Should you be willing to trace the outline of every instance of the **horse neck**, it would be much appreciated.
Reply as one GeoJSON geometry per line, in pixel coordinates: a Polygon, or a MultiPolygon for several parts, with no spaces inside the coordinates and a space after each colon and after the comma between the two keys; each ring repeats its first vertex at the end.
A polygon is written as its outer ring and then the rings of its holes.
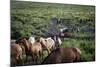
{"type": "Polygon", "coordinates": [[[42,47],[46,47],[46,44],[45,39],[41,38],[40,41],[40,43],[42,47]]]}
{"type": "Polygon", "coordinates": [[[51,60],[55,60],[57,58],[54,58],[58,56],[56,55],[60,56],[58,55],[60,52],[60,48],[58,48],[54,50],[44,59],[45,60],[41,63],[43,64],[47,63],[51,60]]]}
{"type": "Polygon", "coordinates": [[[26,50],[29,50],[29,44],[27,40],[25,40],[25,46],[26,50]]]}

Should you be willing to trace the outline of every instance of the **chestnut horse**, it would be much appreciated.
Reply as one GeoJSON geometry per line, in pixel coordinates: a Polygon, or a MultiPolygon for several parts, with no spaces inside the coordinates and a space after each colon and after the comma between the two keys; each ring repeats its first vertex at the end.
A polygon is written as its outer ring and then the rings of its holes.
{"type": "Polygon", "coordinates": [[[15,59],[16,60],[16,64],[20,64],[22,61],[22,49],[20,45],[13,42],[13,44],[11,41],[11,56],[12,60],[15,59]]]}
{"type": "Polygon", "coordinates": [[[46,57],[46,59],[40,64],[50,64],[63,63],[67,63],[76,62],[80,60],[80,56],[81,52],[79,48],[59,48],[55,49],[55,50],[51,52],[51,54],[46,57]]]}
{"type": "Polygon", "coordinates": [[[41,59],[42,53],[42,46],[38,40],[36,40],[32,45],[32,43],[28,41],[26,37],[23,37],[19,39],[15,42],[17,43],[21,43],[19,44],[22,45],[25,47],[25,51],[27,56],[30,55],[32,56],[34,62],[35,61],[37,63],[38,63],[39,55],[41,59]]]}

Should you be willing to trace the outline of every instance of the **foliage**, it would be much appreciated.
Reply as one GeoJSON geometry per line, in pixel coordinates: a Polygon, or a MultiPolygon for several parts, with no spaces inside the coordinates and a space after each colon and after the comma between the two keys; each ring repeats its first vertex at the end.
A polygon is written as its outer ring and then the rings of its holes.
{"type": "MultiPolygon", "coordinates": [[[[58,30],[59,29],[63,27],[67,27],[72,29],[71,34],[74,36],[71,38],[65,38],[61,47],[77,47],[81,49],[82,53],[81,57],[82,61],[94,61],[95,59],[95,8],[94,6],[82,5],[63,4],[59,4],[43,3],[31,2],[15,1],[11,1],[11,37],[12,39],[16,39],[23,36],[30,36],[34,33],[36,35],[41,36],[45,35],[45,32],[47,32],[50,25],[49,24],[49,23],[53,17],[56,17],[59,21],[57,25],[58,30]],[[81,31],[77,32],[76,28],[77,30],[78,27],[80,30],[81,31]],[[92,29],[92,33],[91,31],[92,29]]],[[[45,53],[44,55],[46,55],[45,53]]]]}
{"type": "Polygon", "coordinates": [[[28,36],[32,35],[32,32],[38,35],[44,35],[44,32],[46,32],[49,26],[49,22],[50,22],[52,17],[55,17],[59,19],[57,20],[60,20],[58,26],[57,24],[58,28],[65,26],[69,26],[72,28],[79,26],[78,27],[81,29],[88,27],[90,28],[94,28],[94,20],[95,22],[94,17],[95,17],[94,14],[95,10],[94,6],[86,6],[78,5],[74,5],[66,4],[68,5],[62,4],[58,4],[42,3],[31,2],[15,1],[11,1],[11,30],[12,28],[11,32],[14,33],[12,37],[14,39],[19,38],[21,36],[28,36]],[[62,22],[60,19],[63,19],[62,22]]]}

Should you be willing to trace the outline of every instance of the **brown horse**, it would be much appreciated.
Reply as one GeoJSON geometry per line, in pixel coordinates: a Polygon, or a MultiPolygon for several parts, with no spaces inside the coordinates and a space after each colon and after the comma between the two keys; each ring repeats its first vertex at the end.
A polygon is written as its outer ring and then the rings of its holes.
{"type": "Polygon", "coordinates": [[[31,44],[31,43],[27,41],[27,37],[22,37],[20,38],[17,40],[16,39],[16,43],[20,45],[20,46],[24,46],[25,50],[23,51],[27,54],[30,53],[29,50],[31,46],[32,45],[28,45],[31,44]]]}
{"type": "Polygon", "coordinates": [[[11,58],[16,60],[16,64],[20,64],[22,60],[22,49],[20,45],[15,43],[11,43],[11,58]]]}
{"type": "Polygon", "coordinates": [[[46,59],[41,63],[44,64],[50,64],[63,63],[67,63],[76,62],[80,60],[80,56],[81,52],[78,48],[59,48],[55,49],[54,51],[52,51],[50,55],[46,57],[46,59]]]}
{"type": "MultiPolygon", "coordinates": [[[[38,60],[42,58],[42,46],[39,42],[35,42],[32,46],[31,44],[30,52],[31,51],[32,56],[34,60],[34,62],[35,60],[37,64],[38,62],[38,60]]],[[[41,62],[40,60],[39,62],[41,62]]]]}
{"type": "Polygon", "coordinates": [[[15,42],[18,43],[19,43],[19,44],[24,46],[25,47],[25,51],[27,56],[30,55],[32,56],[34,61],[37,63],[38,61],[39,55],[41,58],[42,54],[42,46],[38,40],[37,39],[35,43],[34,41],[33,45],[32,43],[28,41],[26,37],[23,37],[19,39],[15,42]]]}

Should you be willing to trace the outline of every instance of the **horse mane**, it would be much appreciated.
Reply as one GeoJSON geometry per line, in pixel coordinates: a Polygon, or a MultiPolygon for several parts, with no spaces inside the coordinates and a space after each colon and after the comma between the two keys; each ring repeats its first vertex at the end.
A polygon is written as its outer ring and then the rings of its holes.
{"type": "Polygon", "coordinates": [[[25,38],[27,40],[30,38],[26,36],[25,36],[23,37],[18,38],[15,42],[17,44],[21,42],[19,41],[25,38]]]}
{"type": "Polygon", "coordinates": [[[56,48],[55,50],[51,51],[51,53],[45,58],[41,64],[44,64],[51,55],[56,52],[60,52],[60,48],[56,48]]]}

